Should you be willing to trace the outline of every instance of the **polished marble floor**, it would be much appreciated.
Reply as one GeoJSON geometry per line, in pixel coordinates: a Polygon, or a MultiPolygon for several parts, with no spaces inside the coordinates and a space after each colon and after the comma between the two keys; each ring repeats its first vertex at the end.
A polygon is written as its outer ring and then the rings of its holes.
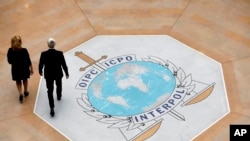
{"type": "Polygon", "coordinates": [[[0,17],[1,45],[0,52],[1,66],[0,73],[1,77],[0,86],[1,90],[0,97],[0,140],[7,141],[27,141],[42,140],[40,141],[69,140],[33,113],[35,105],[40,78],[37,71],[37,67],[41,51],[47,50],[46,42],[49,37],[53,37],[58,41],[57,48],[66,52],[98,35],[168,35],[221,63],[223,70],[226,88],[228,96],[230,108],[230,113],[193,140],[213,140],[218,141],[225,140],[229,140],[229,124],[250,124],[250,112],[249,108],[250,104],[249,86],[250,78],[250,15],[250,0],[244,0],[233,1],[229,0],[213,0],[209,1],[203,0],[178,0],[174,1],[166,0],[144,1],[139,0],[129,1],[120,1],[108,0],[104,1],[82,0],[55,0],[51,1],[39,0],[0,0],[0,17]],[[21,105],[18,101],[17,90],[14,83],[11,79],[10,66],[7,62],[6,53],[10,45],[10,38],[15,35],[20,35],[23,40],[23,46],[29,50],[35,71],[34,75],[30,78],[29,85],[30,96],[21,105]]]}

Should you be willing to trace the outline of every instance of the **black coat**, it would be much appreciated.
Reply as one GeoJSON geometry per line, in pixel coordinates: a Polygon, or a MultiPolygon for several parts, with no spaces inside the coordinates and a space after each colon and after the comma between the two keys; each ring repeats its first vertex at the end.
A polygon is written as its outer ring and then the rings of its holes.
{"type": "Polygon", "coordinates": [[[49,50],[42,52],[40,57],[39,66],[39,73],[42,74],[43,74],[43,67],[44,69],[44,75],[45,79],[58,79],[63,77],[63,73],[62,69],[63,69],[67,77],[69,75],[68,72],[68,68],[66,64],[66,62],[64,56],[62,52],[54,49],[49,49],[49,50]]]}
{"type": "Polygon", "coordinates": [[[15,51],[11,48],[10,47],[7,53],[7,59],[9,64],[11,64],[12,79],[15,80],[22,80],[26,79],[30,77],[30,71],[31,61],[29,55],[29,54],[26,48],[22,48],[19,50],[15,51]]]}

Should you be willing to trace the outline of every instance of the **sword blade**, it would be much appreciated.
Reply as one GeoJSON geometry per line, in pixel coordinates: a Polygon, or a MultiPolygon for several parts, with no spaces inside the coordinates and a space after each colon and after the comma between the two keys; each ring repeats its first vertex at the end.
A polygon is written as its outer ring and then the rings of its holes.
{"type": "Polygon", "coordinates": [[[185,121],[185,117],[181,114],[174,110],[172,110],[168,112],[168,114],[179,120],[185,121]]]}

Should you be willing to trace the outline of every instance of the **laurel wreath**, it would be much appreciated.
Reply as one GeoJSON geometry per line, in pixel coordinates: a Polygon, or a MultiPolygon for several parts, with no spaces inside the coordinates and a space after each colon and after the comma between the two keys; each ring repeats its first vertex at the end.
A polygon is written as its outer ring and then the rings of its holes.
{"type": "MultiPolygon", "coordinates": [[[[97,121],[102,123],[109,124],[108,128],[127,128],[127,130],[132,130],[141,126],[144,126],[145,124],[146,123],[141,123],[137,124],[133,123],[132,118],[133,117],[124,117],[108,115],[99,111],[92,106],[88,99],[87,94],[83,93],[82,92],[82,97],[77,99],[78,104],[82,107],[84,112],[90,116],[96,118],[97,121]]],[[[189,95],[194,89],[195,87],[194,83],[192,86],[192,74],[186,75],[182,68],[177,68],[173,63],[168,60],[164,60],[158,57],[152,56],[147,57],[149,58],[142,58],[142,61],[151,62],[161,65],[167,68],[172,72],[176,79],[176,87],[181,88],[185,88],[187,91],[188,92],[185,94],[189,95]]]]}

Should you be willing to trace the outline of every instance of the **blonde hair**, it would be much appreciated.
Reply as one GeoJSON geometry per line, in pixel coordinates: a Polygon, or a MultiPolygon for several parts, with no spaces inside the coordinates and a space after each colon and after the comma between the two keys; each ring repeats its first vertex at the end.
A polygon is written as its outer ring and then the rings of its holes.
{"type": "Polygon", "coordinates": [[[18,50],[22,48],[21,44],[22,46],[22,41],[20,36],[14,36],[11,40],[11,48],[14,50],[18,50]]]}

